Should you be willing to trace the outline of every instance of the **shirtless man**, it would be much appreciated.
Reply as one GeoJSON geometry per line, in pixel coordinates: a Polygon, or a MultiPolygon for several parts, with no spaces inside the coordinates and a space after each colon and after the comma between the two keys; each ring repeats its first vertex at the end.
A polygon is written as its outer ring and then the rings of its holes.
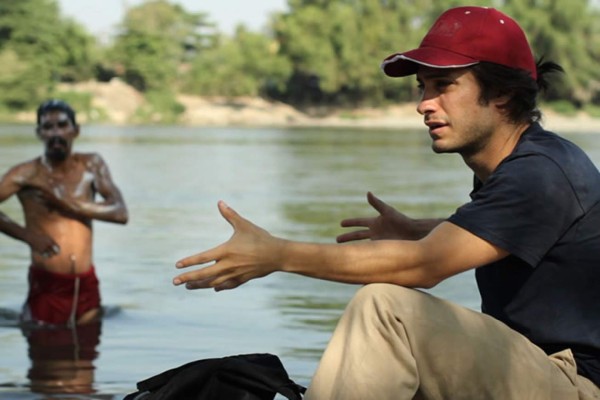
{"type": "Polygon", "coordinates": [[[31,250],[31,265],[29,269],[29,293],[23,309],[22,321],[45,324],[74,325],[97,320],[101,314],[99,286],[92,260],[92,219],[123,224],[127,223],[128,212],[120,191],[112,180],[107,166],[99,154],[91,153],[72,153],[72,145],[80,130],[73,109],[65,102],[58,100],[50,100],[41,104],[37,111],[37,135],[44,145],[44,155],[10,168],[0,180],[0,203],[16,194],[24,212],[24,227],[0,212],[0,231],[27,244],[31,250]],[[96,193],[102,197],[102,201],[96,201],[96,193]]]}

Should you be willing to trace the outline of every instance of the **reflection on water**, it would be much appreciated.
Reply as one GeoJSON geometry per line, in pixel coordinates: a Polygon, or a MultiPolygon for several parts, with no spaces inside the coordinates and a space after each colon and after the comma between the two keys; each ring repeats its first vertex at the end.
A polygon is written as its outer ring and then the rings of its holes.
{"type": "MultiPolygon", "coordinates": [[[[15,310],[0,308],[0,327],[20,332],[27,346],[27,354],[30,364],[25,373],[27,380],[21,387],[12,383],[5,383],[0,386],[0,399],[23,398],[16,393],[24,389],[43,397],[34,397],[38,399],[59,400],[64,398],[56,395],[69,395],[63,399],[99,400],[107,399],[114,399],[114,395],[98,394],[95,384],[95,362],[99,355],[99,349],[103,320],[77,326],[66,326],[43,325],[32,323],[23,323],[20,319],[20,313],[15,310]],[[2,387],[11,389],[15,393],[3,392],[2,387]]],[[[120,309],[116,307],[105,307],[103,311],[104,319],[112,318],[120,313],[120,309]]]]}
{"type": "MultiPolygon", "coordinates": [[[[25,245],[0,234],[0,308],[9,311],[0,315],[0,399],[59,399],[59,394],[35,394],[34,390],[60,390],[58,380],[90,393],[67,398],[120,400],[124,394],[134,391],[136,382],[176,366],[199,359],[258,352],[277,353],[294,381],[307,385],[338,319],[357,286],[313,280],[294,275],[276,274],[246,284],[233,292],[189,291],[171,286],[176,259],[219,244],[231,235],[231,227],[220,217],[215,204],[222,198],[244,216],[276,234],[292,239],[332,243],[342,231],[338,222],[346,217],[374,215],[364,196],[369,190],[412,217],[444,217],[468,200],[472,176],[457,155],[433,155],[425,131],[326,129],[234,129],[216,128],[83,126],[74,150],[101,153],[129,205],[130,223],[123,228],[100,222],[94,224],[94,258],[104,305],[118,307],[122,312],[103,320],[97,337],[80,332],[44,332],[43,340],[29,332],[25,336],[9,319],[20,310],[27,288],[28,251],[25,245]]],[[[0,127],[0,173],[19,162],[38,156],[43,149],[29,126],[0,127]]],[[[437,286],[432,293],[476,309],[479,301],[472,274],[468,271],[437,286]]],[[[569,137],[589,152],[593,159],[600,162],[600,143],[597,135],[573,135],[569,137]]],[[[22,218],[20,205],[13,199],[0,205],[1,210],[19,222],[22,218]]]]}
{"type": "Polygon", "coordinates": [[[93,385],[95,368],[94,361],[98,356],[97,347],[100,343],[101,327],[101,321],[84,325],[71,327],[24,327],[22,331],[27,341],[29,348],[28,354],[31,362],[27,375],[30,381],[31,392],[47,394],[90,394],[96,392],[93,385]]]}

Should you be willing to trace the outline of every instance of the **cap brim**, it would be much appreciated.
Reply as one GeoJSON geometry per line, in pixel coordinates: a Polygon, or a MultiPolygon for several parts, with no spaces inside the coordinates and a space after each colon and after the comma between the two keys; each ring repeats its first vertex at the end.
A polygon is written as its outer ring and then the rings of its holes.
{"type": "Polygon", "coordinates": [[[436,48],[420,48],[402,53],[395,53],[385,58],[381,65],[383,72],[387,75],[393,77],[401,77],[411,75],[416,73],[420,65],[435,68],[456,68],[467,67],[479,63],[478,60],[445,50],[436,48]]]}

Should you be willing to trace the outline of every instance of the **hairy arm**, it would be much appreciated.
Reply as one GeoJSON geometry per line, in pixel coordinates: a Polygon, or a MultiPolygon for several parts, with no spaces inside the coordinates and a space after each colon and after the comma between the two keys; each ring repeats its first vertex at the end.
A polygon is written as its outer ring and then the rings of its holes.
{"type": "Polygon", "coordinates": [[[224,218],[233,226],[234,233],[228,241],[212,249],[185,258],[175,263],[178,269],[200,264],[199,269],[180,274],[174,278],[174,285],[185,284],[188,289],[211,288],[217,290],[232,289],[250,280],[268,275],[277,271],[289,272],[316,278],[340,282],[361,284],[384,282],[410,287],[428,288],[453,275],[500,259],[508,255],[505,251],[448,222],[441,223],[421,240],[382,240],[340,244],[328,244],[297,242],[274,237],[266,231],[241,217],[232,209],[220,201],[219,209],[224,218]]]}

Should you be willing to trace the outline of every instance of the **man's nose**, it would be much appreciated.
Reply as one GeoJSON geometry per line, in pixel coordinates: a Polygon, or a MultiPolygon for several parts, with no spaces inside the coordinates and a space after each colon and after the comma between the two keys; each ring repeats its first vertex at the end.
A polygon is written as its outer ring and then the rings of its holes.
{"type": "Polygon", "coordinates": [[[417,112],[421,115],[425,115],[429,113],[433,112],[434,108],[433,103],[430,99],[421,98],[417,106],[417,112]]]}

